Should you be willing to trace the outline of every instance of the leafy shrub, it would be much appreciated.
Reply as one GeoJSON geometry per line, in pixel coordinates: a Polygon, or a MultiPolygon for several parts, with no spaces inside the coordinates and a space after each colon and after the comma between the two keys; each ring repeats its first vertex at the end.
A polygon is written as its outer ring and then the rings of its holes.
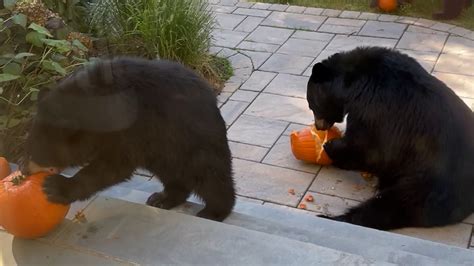
{"type": "Polygon", "coordinates": [[[213,15],[208,8],[208,2],[204,0],[104,0],[92,2],[89,8],[90,24],[94,32],[101,36],[107,37],[111,45],[113,53],[131,54],[145,56],[149,58],[163,58],[181,62],[196,69],[205,74],[213,71],[210,66],[211,57],[208,53],[214,21],[213,15]]]}
{"type": "Polygon", "coordinates": [[[42,89],[51,85],[57,80],[72,71],[75,67],[87,62],[87,48],[78,40],[63,40],[55,39],[47,29],[33,22],[29,22],[26,15],[15,10],[15,5],[6,5],[7,9],[0,10],[0,65],[0,154],[5,156],[12,153],[20,146],[25,133],[24,129],[14,130],[18,127],[22,127],[29,119],[36,101],[38,92],[42,89]]]}

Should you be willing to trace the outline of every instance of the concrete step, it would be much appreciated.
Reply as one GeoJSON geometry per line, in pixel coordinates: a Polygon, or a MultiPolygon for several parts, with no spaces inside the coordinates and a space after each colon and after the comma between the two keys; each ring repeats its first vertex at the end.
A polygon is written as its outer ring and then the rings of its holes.
{"type": "Polygon", "coordinates": [[[65,221],[60,228],[46,238],[33,241],[2,241],[2,257],[14,258],[12,265],[32,264],[36,261],[47,261],[46,258],[53,258],[48,265],[68,265],[80,261],[89,262],[91,256],[109,260],[105,264],[143,264],[148,265],[167,264],[188,265],[192,264],[213,265],[372,265],[394,265],[389,263],[379,261],[313,244],[223,223],[216,222],[172,211],[163,210],[117,199],[99,196],[94,199],[83,212],[87,222],[65,221]],[[89,259],[78,258],[72,262],[66,255],[58,256],[58,250],[74,251],[89,259]],[[34,250],[38,243],[48,245],[54,248],[34,250]],[[19,250],[29,250],[18,258],[19,250]]]}
{"type": "MultiPolygon", "coordinates": [[[[324,219],[290,208],[286,210],[239,199],[231,216],[226,219],[224,223],[241,227],[252,230],[310,243],[377,260],[398,264],[446,265],[446,263],[453,264],[471,264],[474,259],[474,252],[467,250],[420,239],[343,223],[338,223],[324,219]]],[[[142,184],[139,178],[135,178],[129,183],[125,183],[111,188],[101,193],[102,195],[139,203],[144,203],[152,191],[160,190],[159,186],[150,188],[150,183],[146,186],[142,184]],[[147,191],[132,189],[131,187],[146,188],[147,191]]],[[[197,198],[191,197],[189,202],[173,210],[194,216],[203,207],[197,198]]]]}

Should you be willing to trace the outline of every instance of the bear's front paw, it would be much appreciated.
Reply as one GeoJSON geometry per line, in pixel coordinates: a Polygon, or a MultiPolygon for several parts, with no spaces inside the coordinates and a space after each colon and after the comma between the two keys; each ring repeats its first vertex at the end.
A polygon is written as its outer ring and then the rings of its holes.
{"type": "Polygon", "coordinates": [[[69,204],[77,200],[73,196],[72,189],[73,187],[72,182],[70,179],[58,174],[59,175],[52,175],[45,178],[43,185],[43,191],[46,195],[48,200],[55,203],[65,204],[69,204]]]}

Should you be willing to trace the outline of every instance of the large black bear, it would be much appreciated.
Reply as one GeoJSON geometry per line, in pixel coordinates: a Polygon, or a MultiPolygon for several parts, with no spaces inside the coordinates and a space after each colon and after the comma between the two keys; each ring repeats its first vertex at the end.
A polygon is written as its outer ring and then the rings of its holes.
{"type": "Polygon", "coordinates": [[[313,66],[312,73],[307,86],[307,98],[309,105],[315,116],[315,126],[319,129],[327,129],[347,115],[347,128],[343,138],[331,141],[325,144],[324,148],[335,166],[343,169],[370,172],[379,177],[378,193],[372,198],[340,216],[326,218],[383,230],[407,227],[428,227],[445,225],[461,221],[474,211],[474,123],[472,111],[450,88],[427,72],[413,58],[390,49],[374,47],[361,47],[348,52],[336,54],[313,66]]]}
{"type": "Polygon", "coordinates": [[[53,175],[47,178],[44,185],[44,190],[51,202],[68,203],[89,198],[97,192],[118,183],[128,180],[137,167],[145,168],[155,174],[163,183],[164,191],[151,195],[146,204],[166,209],[172,208],[184,202],[193,191],[207,204],[198,216],[220,221],[229,215],[234,205],[235,199],[234,183],[232,177],[231,155],[227,140],[225,123],[216,104],[216,98],[211,86],[194,72],[177,63],[161,60],[148,60],[133,58],[118,58],[110,60],[103,60],[90,67],[86,67],[61,81],[55,89],[41,96],[27,143],[28,160],[40,166],[62,168],[76,165],[85,166],[70,179],[59,175],[53,175]]]}

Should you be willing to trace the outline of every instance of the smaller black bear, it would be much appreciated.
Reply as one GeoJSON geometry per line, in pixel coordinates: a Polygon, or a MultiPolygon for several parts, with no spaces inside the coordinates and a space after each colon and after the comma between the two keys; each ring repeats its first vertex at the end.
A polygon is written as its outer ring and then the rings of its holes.
{"type": "Polygon", "coordinates": [[[307,98],[309,105],[315,116],[315,126],[319,129],[327,129],[336,122],[341,122],[347,114],[347,126],[345,134],[342,138],[327,142],[324,148],[336,167],[372,173],[379,177],[378,193],[372,198],[344,214],[331,219],[384,230],[406,227],[424,227],[439,226],[460,222],[474,211],[474,115],[467,105],[447,86],[424,70],[422,66],[411,57],[390,49],[374,47],[365,47],[334,55],[313,66],[312,73],[307,86],[307,98]]]}
{"type": "Polygon", "coordinates": [[[68,203],[89,198],[97,192],[129,179],[136,168],[144,168],[155,174],[163,183],[164,191],[151,195],[146,204],[166,209],[172,208],[184,202],[192,191],[205,201],[205,208],[197,214],[201,217],[221,221],[229,215],[234,205],[235,199],[234,183],[232,177],[231,155],[227,140],[225,123],[216,104],[215,94],[208,83],[192,71],[177,63],[161,60],[147,60],[135,58],[117,58],[110,60],[104,60],[76,72],[60,82],[54,90],[41,95],[38,107],[27,142],[28,160],[42,167],[56,167],[61,168],[78,165],[84,167],[70,179],[57,174],[46,178],[43,189],[51,202],[68,203]]]}

